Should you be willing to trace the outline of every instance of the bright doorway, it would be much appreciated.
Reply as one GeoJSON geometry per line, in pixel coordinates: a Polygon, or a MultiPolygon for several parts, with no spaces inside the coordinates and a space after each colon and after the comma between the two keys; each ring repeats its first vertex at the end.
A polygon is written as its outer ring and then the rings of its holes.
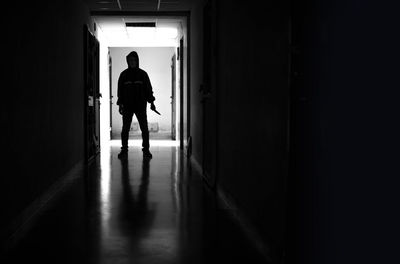
{"type": "MultiPolygon", "coordinates": [[[[112,139],[112,145],[118,144],[122,125],[122,116],[118,113],[117,98],[117,82],[120,72],[127,67],[125,56],[131,51],[135,51],[139,54],[140,67],[148,73],[156,99],[155,104],[161,115],[152,112],[149,107],[147,112],[151,145],[158,145],[157,141],[176,141],[169,143],[161,143],[183,146],[183,135],[187,125],[184,119],[184,107],[188,107],[186,94],[187,88],[187,70],[182,68],[187,66],[187,59],[183,55],[183,50],[187,49],[187,16],[111,16],[103,15],[101,16],[93,16],[97,30],[96,34],[100,44],[100,83],[101,103],[100,112],[101,146],[108,146],[112,139]]],[[[135,142],[141,141],[141,131],[134,116],[132,123],[130,135],[130,141],[135,142]]]]}

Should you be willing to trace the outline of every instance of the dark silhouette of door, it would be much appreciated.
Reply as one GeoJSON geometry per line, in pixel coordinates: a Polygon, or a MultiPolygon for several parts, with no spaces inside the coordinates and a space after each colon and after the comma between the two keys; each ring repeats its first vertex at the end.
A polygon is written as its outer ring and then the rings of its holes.
{"type": "Polygon", "coordinates": [[[108,57],[109,81],[109,106],[110,126],[109,128],[110,132],[110,138],[112,139],[112,103],[113,96],[112,91],[112,59],[110,54],[110,50],[108,50],[108,57]]]}
{"type": "Polygon", "coordinates": [[[171,60],[171,136],[173,140],[176,140],[176,55],[174,54],[171,60]]]}
{"type": "Polygon", "coordinates": [[[84,112],[85,130],[84,134],[85,158],[87,162],[91,161],[100,151],[100,100],[101,95],[99,91],[99,43],[95,36],[91,33],[86,25],[84,27],[84,112]]]}
{"type": "Polygon", "coordinates": [[[185,124],[184,123],[184,117],[186,113],[185,109],[184,100],[184,51],[183,53],[184,45],[184,41],[183,36],[180,40],[179,49],[179,56],[178,54],[179,62],[179,68],[180,74],[179,72],[180,77],[179,81],[180,97],[180,114],[179,129],[180,145],[180,149],[184,149],[184,137],[185,139],[184,128],[185,124]]]}
{"type": "Polygon", "coordinates": [[[203,175],[206,181],[211,187],[215,187],[217,171],[217,91],[217,69],[216,54],[217,50],[216,13],[216,2],[209,0],[204,7],[203,16],[204,41],[203,46],[204,53],[203,62],[203,83],[200,90],[202,94],[203,116],[203,162],[202,167],[203,171],[203,175]]]}

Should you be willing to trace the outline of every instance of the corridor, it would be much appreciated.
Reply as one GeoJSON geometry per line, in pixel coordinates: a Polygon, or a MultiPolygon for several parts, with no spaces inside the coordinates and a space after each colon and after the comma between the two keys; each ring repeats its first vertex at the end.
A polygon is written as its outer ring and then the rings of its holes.
{"type": "Polygon", "coordinates": [[[72,182],[63,192],[50,202],[50,206],[40,215],[29,230],[22,237],[3,263],[147,263],[264,263],[255,250],[250,247],[236,225],[229,217],[229,211],[217,202],[215,195],[203,182],[202,178],[172,141],[152,140],[151,147],[154,158],[148,161],[143,159],[138,141],[130,141],[129,158],[124,161],[117,158],[119,150],[119,142],[111,141],[89,166],[86,173],[72,182]]]}

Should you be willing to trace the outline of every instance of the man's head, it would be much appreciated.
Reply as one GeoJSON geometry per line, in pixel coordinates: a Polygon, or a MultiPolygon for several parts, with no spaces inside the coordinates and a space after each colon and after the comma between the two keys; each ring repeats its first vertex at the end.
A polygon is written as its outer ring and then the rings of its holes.
{"type": "Polygon", "coordinates": [[[138,54],[134,51],[130,52],[126,57],[126,58],[128,65],[129,68],[138,68],[139,66],[139,59],[138,54]]]}

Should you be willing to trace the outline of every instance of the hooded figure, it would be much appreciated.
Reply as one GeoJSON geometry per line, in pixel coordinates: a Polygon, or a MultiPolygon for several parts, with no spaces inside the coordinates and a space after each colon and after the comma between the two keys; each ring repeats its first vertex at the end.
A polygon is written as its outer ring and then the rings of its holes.
{"type": "Polygon", "coordinates": [[[121,152],[118,156],[119,158],[126,157],[128,150],[128,139],[133,115],[136,114],[137,119],[142,133],[142,140],[143,153],[146,158],[151,158],[152,156],[149,150],[149,135],[147,119],[147,103],[151,103],[151,109],[155,110],[154,102],[155,98],[153,94],[151,83],[147,73],[143,70],[139,68],[139,59],[138,55],[134,50],[126,56],[128,68],[121,72],[118,80],[117,105],[119,105],[119,111],[123,119],[123,125],[121,135],[121,139],[122,143],[121,152]]]}
{"type": "Polygon", "coordinates": [[[118,82],[118,98],[117,105],[121,106],[122,105],[125,109],[129,108],[131,110],[142,110],[146,109],[147,103],[153,103],[155,99],[153,95],[152,87],[147,73],[143,70],[139,68],[139,59],[138,55],[135,51],[131,51],[126,57],[128,68],[123,71],[120,75],[118,82]]]}

